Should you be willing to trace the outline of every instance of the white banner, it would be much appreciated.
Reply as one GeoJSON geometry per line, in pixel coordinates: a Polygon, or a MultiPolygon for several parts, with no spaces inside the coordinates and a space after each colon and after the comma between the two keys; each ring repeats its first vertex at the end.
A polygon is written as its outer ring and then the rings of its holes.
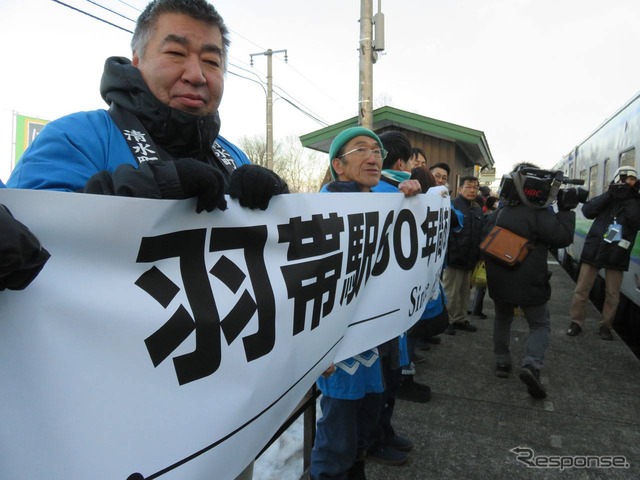
{"type": "Polygon", "coordinates": [[[350,357],[402,333],[418,320],[427,301],[437,288],[449,226],[449,199],[439,187],[407,200],[400,194],[296,194],[273,198],[268,211],[251,211],[230,200],[228,211],[196,214],[194,201],[153,200],[41,191],[0,190],[0,201],[36,234],[52,256],[42,272],[25,291],[0,291],[0,479],[86,479],[125,480],[154,479],[231,480],[255,457],[330,363],[350,357]]]}

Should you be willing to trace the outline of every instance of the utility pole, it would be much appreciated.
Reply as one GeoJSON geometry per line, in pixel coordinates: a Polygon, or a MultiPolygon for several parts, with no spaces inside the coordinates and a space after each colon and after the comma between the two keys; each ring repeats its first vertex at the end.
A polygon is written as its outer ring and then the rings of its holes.
{"type": "Polygon", "coordinates": [[[266,144],[267,168],[273,169],[273,114],[272,110],[273,106],[272,93],[272,57],[274,53],[284,53],[286,63],[288,60],[286,49],[273,51],[271,48],[266,51],[260,53],[250,54],[250,65],[253,66],[253,56],[263,55],[267,57],[267,88],[266,111],[266,144]]]}
{"type": "Polygon", "coordinates": [[[377,52],[384,50],[384,16],[381,12],[381,0],[378,0],[378,13],[373,17],[373,0],[361,0],[360,31],[360,41],[359,50],[360,54],[359,71],[359,102],[358,109],[359,113],[358,124],[370,129],[373,125],[372,111],[373,111],[372,101],[373,91],[373,65],[376,61],[378,56],[377,52]],[[373,36],[374,30],[375,23],[375,42],[373,36]]]}
{"type": "Polygon", "coordinates": [[[359,79],[360,83],[359,90],[359,111],[358,124],[371,129],[373,124],[372,117],[372,93],[373,71],[373,48],[372,50],[373,38],[372,7],[372,0],[361,0],[360,31],[360,46],[359,79]]]}

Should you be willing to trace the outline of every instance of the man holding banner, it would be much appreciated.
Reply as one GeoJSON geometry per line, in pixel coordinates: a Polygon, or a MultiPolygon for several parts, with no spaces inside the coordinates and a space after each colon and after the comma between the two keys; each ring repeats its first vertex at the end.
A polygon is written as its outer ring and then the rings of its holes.
{"type": "MultiPolygon", "coordinates": [[[[76,113],[50,123],[23,155],[8,183],[9,187],[79,191],[87,193],[162,199],[197,198],[196,211],[226,210],[225,192],[245,207],[265,210],[272,196],[289,192],[286,183],[273,171],[251,164],[245,153],[219,135],[220,123],[218,108],[222,98],[229,42],[227,27],[215,8],[204,0],[188,1],[153,0],[138,18],[132,41],[132,60],[116,57],[107,58],[100,88],[103,97],[111,109],[76,113]]],[[[30,266],[35,276],[49,256],[43,248],[38,257],[42,263],[30,266]]],[[[12,278],[14,288],[16,273],[8,278],[3,275],[4,265],[0,264],[0,288],[12,278]]],[[[5,240],[4,231],[7,224],[3,224],[0,240],[5,240]]],[[[9,213],[0,210],[0,217],[9,213]]]]}
{"type": "MultiPolygon", "coordinates": [[[[318,420],[315,442],[312,454],[310,473],[313,480],[365,479],[364,459],[378,425],[382,394],[384,390],[380,360],[376,347],[355,356],[338,363],[333,372],[318,379],[317,384],[323,395],[321,399],[322,418],[318,420]]],[[[370,192],[380,181],[383,160],[387,154],[377,134],[363,127],[354,127],[341,132],[332,142],[329,153],[330,169],[334,181],[324,186],[321,192],[370,192]]],[[[406,180],[398,184],[398,190],[409,197],[422,192],[418,180],[406,180]]]]}
{"type": "Polygon", "coordinates": [[[204,0],[190,1],[155,0],[149,4],[139,17],[132,40],[133,60],[120,57],[107,58],[100,88],[102,96],[111,109],[76,113],[56,120],[47,125],[25,152],[8,181],[7,187],[46,189],[161,199],[197,198],[197,211],[227,208],[224,194],[228,193],[244,207],[266,209],[272,195],[288,192],[286,183],[273,172],[262,167],[247,165],[251,162],[242,151],[219,135],[220,123],[218,108],[222,98],[229,41],[227,27],[215,8],[204,0]]]}

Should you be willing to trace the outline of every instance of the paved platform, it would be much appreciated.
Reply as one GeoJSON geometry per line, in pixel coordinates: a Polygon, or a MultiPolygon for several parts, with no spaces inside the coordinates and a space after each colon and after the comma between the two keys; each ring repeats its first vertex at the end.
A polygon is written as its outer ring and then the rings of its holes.
{"type": "MultiPolygon", "coordinates": [[[[413,440],[415,446],[407,466],[391,467],[367,462],[367,480],[491,479],[640,479],[640,362],[616,334],[613,342],[602,341],[597,334],[598,311],[591,305],[588,311],[588,320],[582,333],[576,337],[567,337],[565,332],[569,324],[568,313],[574,282],[550,256],[553,295],[551,300],[552,336],[541,377],[549,395],[544,401],[531,399],[515,370],[507,380],[494,376],[494,360],[492,351],[493,303],[487,295],[484,306],[488,319],[470,319],[479,328],[476,333],[458,332],[455,336],[441,335],[442,343],[425,352],[427,362],[417,365],[415,379],[432,387],[432,399],[427,403],[421,404],[398,400],[393,423],[399,433],[413,440]],[[565,467],[529,467],[511,449],[519,448],[524,459],[565,467]],[[625,463],[628,468],[594,467],[595,460],[625,463]],[[582,467],[591,456],[591,468],[582,467]]],[[[512,326],[512,351],[514,367],[519,365],[528,328],[525,318],[517,318],[512,326]]]]}

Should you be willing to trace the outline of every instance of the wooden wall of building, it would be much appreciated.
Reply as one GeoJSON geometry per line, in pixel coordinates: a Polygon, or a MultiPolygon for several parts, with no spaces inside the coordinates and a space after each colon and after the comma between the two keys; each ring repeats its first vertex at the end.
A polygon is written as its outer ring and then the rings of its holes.
{"type": "Polygon", "coordinates": [[[451,166],[456,160],[456,146],[454,142],[426,135],[396,127],[388,127],[377,132],[379,135],[385,131],[394,130],[400,131],[406,135],[413,147],[417,147],[424,150],[427,158],[427,165],[430,166],[436,163],[445,162],[451,166]]]}
{"type": "Polygon", "coordinates": [[[396,130],[405,134],[408,138],[413,147],[418,147],[423,149],[427,157],[427,165],[431,166],[437,163],[443,162],[448,164],[451,170],[448,183],[453,196],[457,195],[459,178],[463,176],[474,175],[474,166],[470,161],[466,154],[452,141],[442,139],[397,127],[382,128],[375,133],[381,134],[386,131],[396,130]]]}

